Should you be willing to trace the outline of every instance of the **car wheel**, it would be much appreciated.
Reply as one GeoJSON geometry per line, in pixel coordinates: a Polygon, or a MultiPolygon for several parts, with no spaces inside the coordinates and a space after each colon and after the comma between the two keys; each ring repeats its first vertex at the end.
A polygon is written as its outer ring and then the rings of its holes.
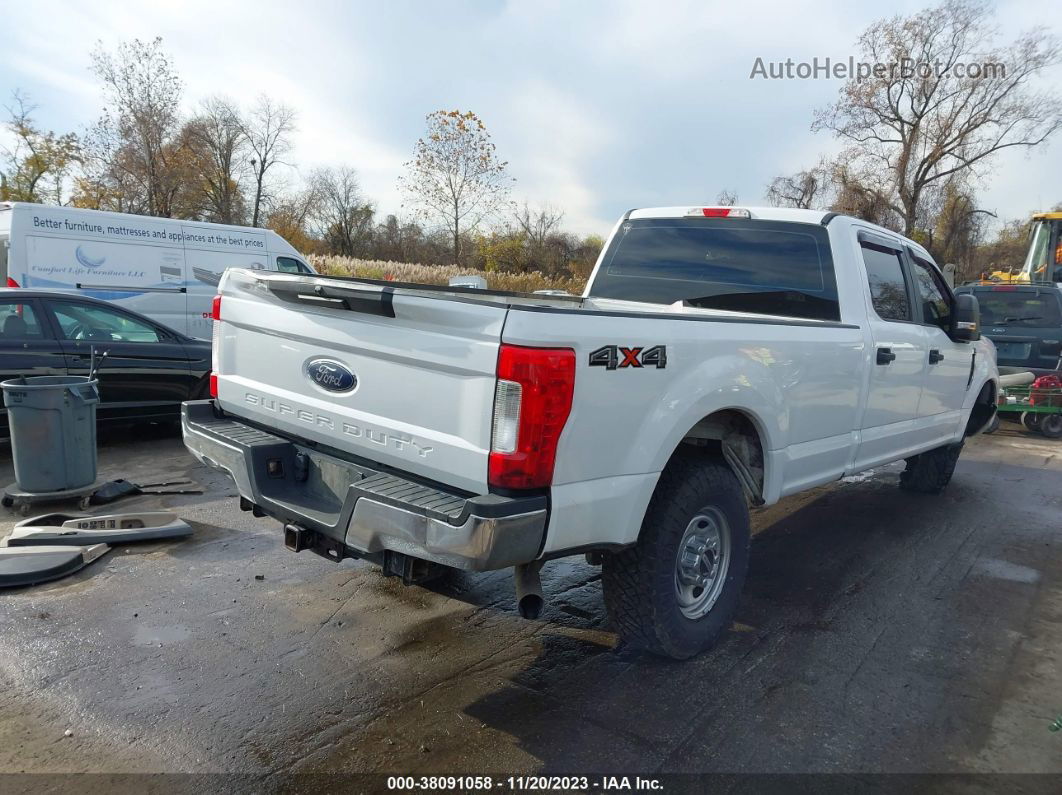
{"type": "Polygon", "coordinates": [[[992,417],[992,419],[982,432],[982,433],[986,434],[990,434],[994,433],[999,429],[1000,425],[1000,420],[998,414],[992,417]]]}
{"type": "Polygon", "coordinates": [[[928,494],[940,494],[950,481],[963,446],[961,442],[954,445],[946,445],[906,459],[906,467],[900,477],[900,488],[910,491],[928,494]]]}
{"type": "Polygon", "coordinates": [[[1062,438],[1062,414],[1044,414],[1039,423],[1039,431],[1048,438],[1055,439],[1062,438]]]}
{"type": "Polygon", "coordinates": [[[604,557],[602,574],[605,602],[612,621],[624,641],[637,648],[677,659],[686,659],[710,647],[731,624],[747,572],[750,540],[749,514],[744,494],[733,472],[724,463],[699,453],[679,452],[663,472],[644,519],[638,542],[628,549],[604,557]]]}

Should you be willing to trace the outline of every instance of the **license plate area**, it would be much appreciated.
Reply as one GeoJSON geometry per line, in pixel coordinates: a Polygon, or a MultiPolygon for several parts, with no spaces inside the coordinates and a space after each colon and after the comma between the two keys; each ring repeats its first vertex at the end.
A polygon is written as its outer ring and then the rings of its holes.
{"type": "Polygon", "coordinates": [[[1031,354],[1032,347],[1031,343],[1007,342],[995,342],[998,357],[1013,360],[1025,360],[1029,358],[1031,354]]]}

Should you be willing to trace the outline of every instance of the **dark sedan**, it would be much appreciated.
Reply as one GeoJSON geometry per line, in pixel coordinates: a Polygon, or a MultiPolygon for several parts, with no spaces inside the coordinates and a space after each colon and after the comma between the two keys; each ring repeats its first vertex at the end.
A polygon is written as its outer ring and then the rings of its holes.
{"type": "MultiPolygon", "coordinates": [[[[0,289],[0,381],[23,375],[88,375],[94,348],[97,354],[108,353],[99,372],[101,402],[96,415],[100,421],[131,420],[165,421],[179,419],[181,401],[208,397],[211,343],[193,339],[140,315],[106,302],[55,291],[24,289],[0,289]]],[[[6,410],[3,411],[0,433],[7,434],[6,410]]]]}

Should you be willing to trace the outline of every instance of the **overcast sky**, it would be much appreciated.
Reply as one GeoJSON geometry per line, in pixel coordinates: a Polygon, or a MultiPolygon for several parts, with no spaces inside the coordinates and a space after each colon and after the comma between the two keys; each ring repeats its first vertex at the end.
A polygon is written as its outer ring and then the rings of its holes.
{"type": "MultiPolygon", "coordinates": [[[[110,48],[123,39],[161,35],[185,82],[184,104],[190,109],[203,97],[220,93],[247,105],[261,91],[298,109],[299,127],[293,159],[303,173],[318,165],[352,165],[381,213],[398,211],[401,199],[395,184],[430,111],[440,108],[471,109],[481,116],[515,179],[515,199],[550,203],[564,210],[568,229],[605,234],[615,218],[628,207],[713,202],[723,188],[737,192],[741,204],[760,204],[770,178],[805,167],[836,146],[826,133],[811,134],[812,113],[835,97],[842,81],[824,79],[773,81],[748,78],[755,60],[848,59],[860,32],[888,7],[879,2],[820,3],[694,2],[378,2],[123,2],[35,2],[6,2],[0,34],[0,95],[23,88],[40,107],[37,120],[55,131],[82,130],[99,114],[100,90],[88,69],[90,51],[98,39],[110,48]]],[[[1030,155],[1014,152],[1000,156],[982,191],[980,206],[1014,218],[1062,201],[1062,138],[1030,155]]],[[[1041,1],[999,2],[997,19],[1007,38],[1050,17],[1041,1]]],[[[907,13],[926,4],[901,0],[890,7],[907,13]]]]}

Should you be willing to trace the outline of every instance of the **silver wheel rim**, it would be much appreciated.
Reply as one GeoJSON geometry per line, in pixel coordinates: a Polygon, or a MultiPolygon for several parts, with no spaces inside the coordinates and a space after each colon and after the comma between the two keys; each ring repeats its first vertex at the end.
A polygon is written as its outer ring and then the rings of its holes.
{"type": "Polygon", "coordinates": [[[728,524],[721,512],[711,507],[703,507],[690,521],[679,544],[675,568],[675,594],[682,614],[688,619],[699,619],[711,610],[722,592],[730,562],[730,536],[728,524]]]}

